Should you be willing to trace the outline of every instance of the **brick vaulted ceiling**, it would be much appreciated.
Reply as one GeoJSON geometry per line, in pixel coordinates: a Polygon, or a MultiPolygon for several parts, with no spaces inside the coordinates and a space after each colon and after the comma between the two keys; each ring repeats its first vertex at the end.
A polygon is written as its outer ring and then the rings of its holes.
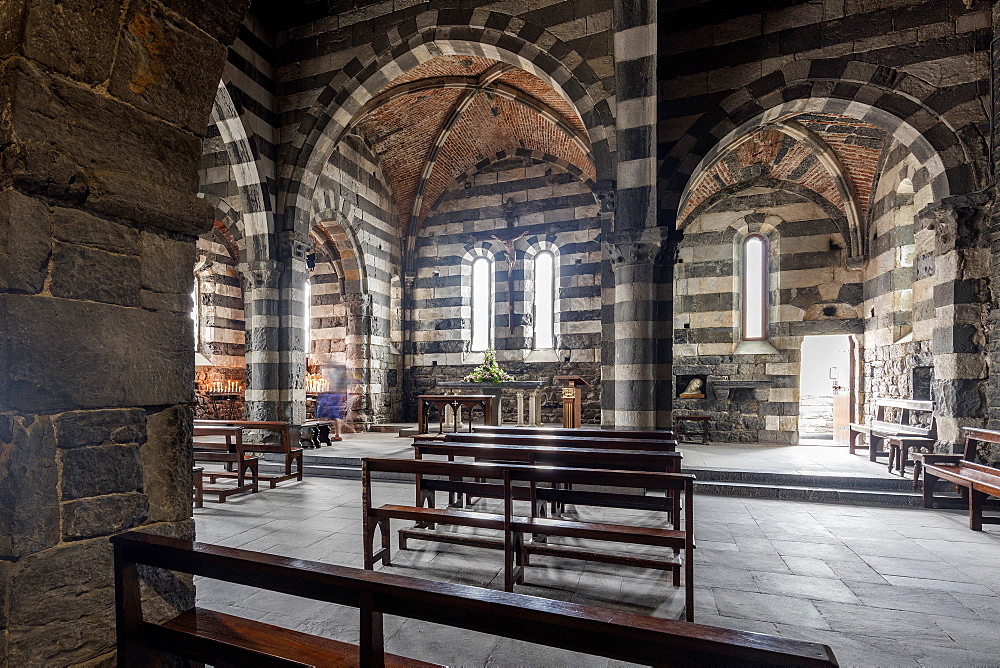
{"type": "Polygon", "coordinates": [[[595,177],[586,130],[574,106],[547,83],[525,71],[487,58],[447,54],[427,61],[393,80],[369,103],[352,125],[367,137],[374,146],[393,191],[402,229],[415,231],[456,177],[502,150],[519,148],[550,154],[578,167],[589,178],[595,177]]]}

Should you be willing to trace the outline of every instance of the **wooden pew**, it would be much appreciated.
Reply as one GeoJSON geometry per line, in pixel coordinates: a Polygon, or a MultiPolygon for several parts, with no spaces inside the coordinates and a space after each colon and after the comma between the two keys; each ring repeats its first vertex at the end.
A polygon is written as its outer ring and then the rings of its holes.
{"type": "Polygon", "coordinates": [[[881,399],[876,401],[876,418],[868,424],[849,423],[849,453],[853,455],[858,447],[857,440],[862,433],[868,436],[869,461],[875,462],[879,456],[889,456],[892,452],[882,449],[883,441],[893,437],[910,439],[908,448],[920,444],[921,439],[927,439],[922,443],[932,445],[936,440],[936,420],[932,414],[928,427],[910,424],[917,413],[932,413],[934,406],[933,402],[901,399],[881,399]],[[886,416],[886,408],[896,409],[899,413],[896,421],[887,421],[886,416]]]}
{"type": "Polygon", "coordinates": [[[687,620],[694,620],[692,475],[508,465],[365,458],[362,463],[364,517],[365,567],[372,568],[376,560],[388,566],[390,558],[390,520],[395,519],[412,520],[421,524],[440,524],[503,530],[503,541],[490,540],[486,537],[432,532],[420,529],[400,529],[401,549],[405,549],[405,539],[414,538],[505,549],[505,589],[512,592],[515,581],[521,584],[530,553],[673,571],[675,587],[681,585],[680,571],[684,569],[687,620]],[[559,489],[559,485],[568,483],[663,491],[665,495],[659,498],[661,511],[669,511],[668,492],[685,495],[685,515],[683,529],[676,515],[671,528],[651,527],[539,517],[536,499],[544,491],[549,499],[606,508],[601,492],[587,492],[585,497],[573,490],[559,489]],[[425,507],[418,498],[416,505],[406,506],[393,504],[374,507],[371,500],[371,471],[498,480],[505,509],[503,514],[425,507]],[[540,537],[554,536],[671,548],[676,554],[683,550],[684,559],[638,557],[620,552],[612,553],[569,545],[550,544],[542,540],[524,541],[525,532],[540,537]],[[529,500],[531,515],[526,517],[513,515],[513,501],[529,500]],[[382,547],[376,552],[373,545],[376,530],[380,531],[382,547]],[[547,488],[538,488],[539,483],[553,485],[547,488]],[[528,484],[515,487],[516,481],[528,484]]]}
{"type": "MultiPolygon", "coordinates": [[[[268,482],[272,490],[280,482],[293,479],[301,481],[303,474],[303,448],[293,446],[292,434],[293,426],[290,422],[278,421],[215,420],[194,420],[194,426],[238,426],[248,430],[257,430],[272,431],[278,433],[280,438],[280,444],[252,443],[244,446],[248,451],[280,454],[284,455],[285,473],[277,475],[261,475],[260,479],[268,482]],[[292,468],[293,462],[297,464],[297,471],[293,473],[292,468]]],[[[298,437],[294,440],[297,444],[298,437]]]]}
{"type": "Polygon", "coordinates": [[[438,582],[131,532],[111,537],[114,548],[116,626],[119,666],[153,666],[165,653],[201,663],[255,666],[361,666],[430,665],[384,653],[383,616],[389,614],[623,661],[650,665],[837,666],[836,659],[828,646],[775,636],[732,630],[456,584],[438,582]],[[195,608],[162,623],[147,622],[143,616],[138,565],[150,566],[359,609],[361,633],[358,646],[322,638],[231,615],[195,608]]]}
{"type": "Polygon", "coordinates": [[[568,436],[604,438],[618,438],[660,440],[676,440],[674,431],[662,430],[604,429],[594,428],[529,427],[503,425],[499,426],[474,426],[474,433],[499,434],[568,436]]]}
{"type": "Polygon", "coordinates": [[[228,497],[245,492],[257,493],[259,486],[259,458],[246,452],[242,439],[242,428],[230,426],[196,426],[193,431],[193,458],[195,462],[207,462],[223,464],[228,469],[224,471],[210,470],[202,472],[202,496],[207,493],[216,495],[220,503],[224,503],[228,497]],[[230,478],[236,481],[236,487],[214,485],[219,478],[230,478]],[[249,483],[245,478],[249,471],[251,477],[249,483]],[[210,485],[204,485],[204,478],[208,478],[210,485]],[[235,471],[227,470],[235,465],[235,471]]]}
{"type": "MultiPolygon", "coordinates": [[[[476,461],[502,463],[515,463],[556,466],[572,468],[589,468],[634,471],[680,473],[683,455],[674,451],[664,450],[613,450],[602,448],[570,447],[542,445],[520,445],[465,443],[415,440],[413,444],[415,459],[421,459],[426,455],[447,456],[451,461],[456,457],[471,457],[476,461]]],[[[450,494],[449,505],[460,508],[463,504],[463,494],[459,489],[450,494]]],[[[672,499],[675,513],[680,511],[679,498],[675,495],[672,499]]]]}
{"type": "Polygon", "coordinates": [[[449,433],[444,435],[444,442],[531,446],[540,445],[557,447],[561,446],[573,448],[622,450],[664,451],[676,451],[677,441],[671,440],[633,439],[629,438],[576,436],[563,435],[488,433],[449,433]]]}
{"type": "Polygon", "coordinates": [[[913,489],[917,491],[923,465],[956,465],[962,460],[974,462],[978,460],[978,448],[980,443],[996,443],[997,431],[978,428],[964,427],[966,442],[962,453],[914,452],[910,455],[914,463],[913,474],[913,489]]]}
{"type": "Polygon", "coordinates": [[[933,464],[925,462],[924,467],[923,499],[925,508],[934,508],[933,495],[937,480],[944,479],[957,485],[968,500],[969,526],[972,531],[982,531],[982,524],[1000,524],[1000,517],[983,517],[983,503],[988,496],[1000,497],[1000,469],[982,465],[975,462],[977,446],[978,442],[1000,443],[1000,431],[975,428],[965,428],[967,439],[964,457],[958,461],[940,460],[933,464]]]}

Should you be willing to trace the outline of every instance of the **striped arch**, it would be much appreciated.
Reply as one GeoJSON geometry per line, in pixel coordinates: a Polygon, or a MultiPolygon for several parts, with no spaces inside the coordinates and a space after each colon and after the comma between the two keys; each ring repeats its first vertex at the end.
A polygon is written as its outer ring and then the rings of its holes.
{"type": "Polygon", "coordinates": [[[227,201],[216,197],[199,193],[198,196],[212,203],[216,208],[214,227],[224,238],[227,248],[237,265],[245,258],[245,242],[240,221],[241,213],[233,208],[227,201]]]}
{"type": "Polygon", "coordinates": [[[399,75],[419,64],[441,55],[456,54],[486,57],[517,66],[540,78],[575,106],[588,132],[599,180],[612,176],[615,135],[614,119],[610,103],[612,97],[583,57],[548,31],[513,16],[482,10],[457,9],[446,12],[431,10],[384,30],[378,30],[372,43],[355,56],[327,86],[304,116],[289,151],[279,190],[284,198],[278,206],[285,216],[295,216],[296,224],[305,223],[318,174],[354,118],[368,101],[399,75]],[[566,62],[579,63],[570,71],[566,62]]]}
{"type": "Polygon", "coordinates": [[[676,145],[664,161],[661,173],[668,180],[663,207],[675,220],[692,175],[702,172],[736,138],[766,124],[781,122],[801,113],[826,113],[850,116],[883,128],[913,153],[929,173],[935,200],[977,190],[984,181],[986,148],[982,138],[964,126],[976,122],[967,120],[957,108],[960,103],[936,94],[938,90],[921,79],[890,68],[862,62],[832,59],[796,61],[732,93],[711,111],[703,114],[676,145]]]}
{"type": "Polygon", "coordinates": [[[344,222],[347,218],[338,211],[328,210],[316,214],[310,229],[310,237],[321,246],[333,250],[330,254],[332,262],[342,283],[344,293],[366,293],[368,284],[366,267],[360,245],[350,225],[344,222]]]}
{"type": "MultiPolygon", "coordinates": [[[[563,159],[553,155],[521,148],[509,148],[498,152],[492,156],[483,159],[455,178],[455,182],[459,184],[463,183],[491,164],[511,158],[526,158],[555,165],[574,175],[593,190],[596,186],[594,180],[589,178],[579,167],[563,159]]],[[[432,210],[439,205],[447,191],[434,202],[431,208],[432,210]]]]}
{"type": "Polygon", "coordinates": [[[235,104],[224,81],[220,81],[209,121],[216,126],[223,140],[236,183],[240,193],[243,211],[238,220],[241,235],[246,241],[243,247],[245,260],[249,262],[272,259],[272,235],[274,228],[272,205],[266,182],[259,172],[256,155],[235,104]]]}

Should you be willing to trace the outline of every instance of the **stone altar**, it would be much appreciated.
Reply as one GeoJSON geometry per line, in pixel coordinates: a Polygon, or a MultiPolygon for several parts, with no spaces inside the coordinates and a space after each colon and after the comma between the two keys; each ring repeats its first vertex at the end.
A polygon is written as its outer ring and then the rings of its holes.
{"type": "Polygon", "coordinates": [[[516,393],[517,405],[517,426],[541,426],[541,389],[544,385],[544,381],[510,381],[497,384],[491,383],[474,383],[459,381],[443,381],[436,384],[446,392],[460,393],[464,391],[479,394],[491,394],[497,398],[493,403],[492,424],[497,425],[502,424],[501,419],[502,412],[501,408],[502,394],[504,390],[512,390],[516,393]],[[527,422],[524,417],[524,405],[526,392],[528,396],[528,411],[527,422]]]}

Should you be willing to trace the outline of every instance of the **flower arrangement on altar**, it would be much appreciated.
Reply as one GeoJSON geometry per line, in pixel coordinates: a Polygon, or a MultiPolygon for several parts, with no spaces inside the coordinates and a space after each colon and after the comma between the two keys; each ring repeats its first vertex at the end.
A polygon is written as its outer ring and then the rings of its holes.
{"type": "Polygon", "coordinates": [[[515,381],[514,377],[501,368],[496,359],[496,353],[491,347],[485,351],[484,362],[463,378],[463,382],[478,383],[488,383],[499,384],[503,382],[515,381]]]}

